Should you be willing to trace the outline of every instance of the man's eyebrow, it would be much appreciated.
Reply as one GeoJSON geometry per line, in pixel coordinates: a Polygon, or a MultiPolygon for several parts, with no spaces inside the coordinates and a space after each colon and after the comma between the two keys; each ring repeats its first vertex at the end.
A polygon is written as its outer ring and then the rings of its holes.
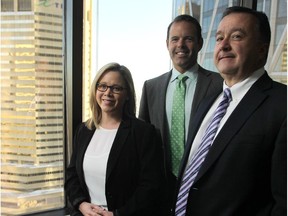
{"type": "MultiPolygon", "coordinates": [[[[231,33],[239,31],[240,32],[244,34],[246,34],[244,29],[243,28],[235,27],[236,28],[232,28],[232,29],[228,31],[231,33]]],[[[221,35],[224,33],[222,32],[224,31],[220,30],[218,31],[217,31],[215,35],[218,36],[216,35],[221,35]]]]}
{"type": "Polygon", "coordinates": [[[215,35],[215,36],[223,34],[222,33],[222,31],[217,31],[215,35]]]}
{"type": "Polygon", "coordinates": [[[243,28],[235,27],[237,28],[233,28],[231,32],[235,32],[238,31],[244,33],[245,33],[245,30],[243,28]]]}
{"type": "Polygon", "coordinates": [[[221,31],[217,31],[215,35],[216,38],[218,35],[223,35],[223,31],[219,30],[221,31]]]}

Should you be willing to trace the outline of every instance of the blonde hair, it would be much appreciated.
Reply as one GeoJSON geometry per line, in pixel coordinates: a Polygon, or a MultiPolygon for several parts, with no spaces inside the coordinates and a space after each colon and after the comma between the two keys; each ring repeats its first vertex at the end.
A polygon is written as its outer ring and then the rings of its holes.
{"type": "Polygon", "coordinates": [[[99,81],[106,72],[110,71],[114,71],[119,72],[122,77],[124,80],[128,98],[125,103],[123,109],[123,114],[122,118],[124,119],[130,116],[131,116],[135,117],[136,113],[136,99],[134,85],[131,73],[130,73],[129,69],[124,66],[114,62],[105,65],[98,71],[92,83],[90,91],[90,100],[91,118],[87,120],[86,125],[89,129],[98,128],[102,117],[101,110],[101,109],[96,100],[96,90],[97,92],[96,86],[99,81]]]}

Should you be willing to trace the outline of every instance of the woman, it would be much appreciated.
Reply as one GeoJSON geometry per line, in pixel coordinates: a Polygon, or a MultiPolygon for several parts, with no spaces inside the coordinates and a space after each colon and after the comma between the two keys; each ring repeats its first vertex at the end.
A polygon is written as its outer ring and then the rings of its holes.
{"type": "Polygon", "coordinates": [[[135,94],[133,81],[129,70],[124,66],[114,63],[110,63],[101,68],[98,72],[92,84],[90,98],[90,106],[92,113],[92,117],[86,122],[81,124],[78,128],[75,135],[73,145],[73,151],[70,162],[66,172],[67,176],[65,186],[71,208],[71,215],[108,216],[136,216],[159,215],[158,209],[160,197],[160,191],[163,178],[163,162],[160,139],[153,126],[136,119],[135,114],[135,94]]]}

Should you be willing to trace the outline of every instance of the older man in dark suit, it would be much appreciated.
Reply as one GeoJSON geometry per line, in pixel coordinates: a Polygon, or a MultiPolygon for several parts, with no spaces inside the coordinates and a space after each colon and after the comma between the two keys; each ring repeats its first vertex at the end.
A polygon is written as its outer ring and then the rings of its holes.
{"type": "Polygon", "coordinates": [[[178,192],[175,203],[175,216],[209,216],[213,215],[230,216],[250,216],[287,215],[287,86],[273,81],[268,75],[264,68],[267,58],[270,41],[270,28],[267,16],[263,13],[241,7],[230,7],[224,13],[216,34],[216,44],[214,52],[214,62],[224,79],[223,90],[200,105],[191,129],[192,137],[188,140],[180,170],[178,192]]]}
{"type": "MultiPolygon", "coordinates": [[[[167,34],[167,46],[173,65],[172,70],[156,78],[149,80],[144,83],[139,112],[139,117],[144,120],[154,125],[160,131],[164,146],[166,171],[167,169],[168,184],[167,188],[170,195],[165,196],[165,198],[172,198],[174,195],[179,166],[183,155],[185,143],[190,134],[191,125],[191,121],[199,104],[202,99],[221,89],[223,80],[219,74],[205,69],[198,65],[197,60],[198,53],[201,49],[203,44],[203,39],[201,33],[201,27],[196,19],[188,15],[180,15],[173,20],[168,27],[167,34]],[[184,76],[183,83],[184,88],[182,96],[178,96],[176,90],[182,76],[184,76]],[[183,117],[176,116],[175,111],[183,117]],[[180,122],[178,117],[183,119],[180,122]]],[[[164,205],[167,211],[164,215],[168,216],[171,209],[170,206],[171,201],[164,200],[164,205]]]]}

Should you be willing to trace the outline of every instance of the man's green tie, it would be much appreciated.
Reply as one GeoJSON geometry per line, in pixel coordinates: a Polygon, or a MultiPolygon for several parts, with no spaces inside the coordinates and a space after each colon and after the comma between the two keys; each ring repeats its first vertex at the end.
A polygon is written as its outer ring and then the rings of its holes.
{"type": "Polygon", "coordinates": [[[172,171],[176,177],[177,175],[178,177],[178,172],[180,163],[183,155],[184,150],[185,138],[185,98],[186,86],[185,82],[188,77],[182,74],[177,77],[177,81],[176,86],[173,97],[172,114],[171,126],[170,137],[171,148],[172,164],[172,171]]]}

